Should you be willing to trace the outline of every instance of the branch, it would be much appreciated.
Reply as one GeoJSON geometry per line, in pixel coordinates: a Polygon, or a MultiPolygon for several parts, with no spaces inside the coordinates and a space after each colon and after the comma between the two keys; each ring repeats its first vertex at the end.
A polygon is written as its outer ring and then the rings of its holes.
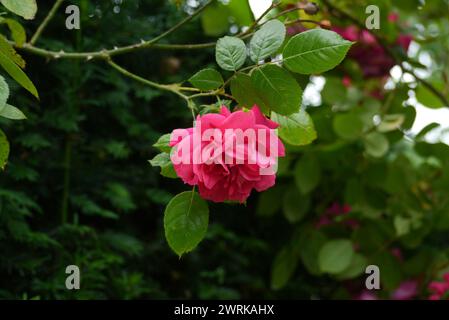
{"type": "MultiPolygon", "coordinates": [[[[167,31],[153,39],[148,41],[143,40],[139,43],[121,47],[116,47],[112,49],[104,49],[99,51],[83,52],[77,52],[53,51],[37,47],[30,43],[27,43],[20,47],[19,47],[13,42],[9,42],[18,49],[39,56],[49,59],[87,59],[85,60],[99,59],[106,60],[114,56],[120,55],[147,48],[162,50],[195,50],[215,47],[216,42],[212,42],[196,44],[158,44],[157,41],[173,32],[197,15],[207,6],[213,1],[210,1],[190,16],[186,18],[167,31]]],[[[246,32],[236,35],[243,40],[252,36],[254,32],[248,32],[249,30],[244,31],[246,32]]],[[[296,8],[292,9],[288,9],[275,16],[277,17],[296,10],[300,10],[302,8],[296,8]]],[[[311,22],[313,21],[308,21],[304,20],[304,22],[311,22]]]]}
{"type": "Polygon", "coordinates": [[[139,43],[121,47],[116,47],[113,49],[108,50],[104,49],[99,51],[87,52],[76,52],[52,51],[33,46],[35,42],[53,16],[63,0],[57,0],[54,6],[38,30],[29,43],[24,44],[22,47],[18,47],[15,43],[11,42],[17,48],[30,53],[47,58],[52,59],[66,58],[71,59],[84,59],[88,60],[95,59],[104,59],[104,60],[116,55],[128,53],[137,50],[150,47],[158,49],[201,49],[215,46],[215,42],[200,44],[176,44],[172,45],[168,44],[157,44],[155,43],[177,30],[198,15],[214,1],[212,0],[208,1],[206,4],[199,8],[192,14],[188,16],[166,31],[152,39],[147,41],[143,40],[139,43]]]}
{"type": "Polygon", "coordinates": [[[127,70],[120,66],[110,59],[107,60],[107,61],[109,65],[124,75],[128,77],[144,84],[161,90],[168,91],[174,93],[179,96],[185,100],[189,100],[189,97],[181,93],[179,89],[179,85],[177,84],[162,84],[148,80],[137,75],[127,70]]]}
{"type": "Polygon", "coordinates": [[[53,6],[46,17],[45,18],[32,37],[29,43],[32,45],[36,42],[46,27],[54,16],[56,12],[61,5],[64,0],[56,0],[55,4],[53,6]]]}
{"type": "MultiPolygon", "coordinates": [[[[406,72],[412,75],[415,79],[432,92],[435,96],[441,100],[445,106],[449,107],[449,100],[437,89],[430,83],[426,80],[418,76],[412,69],[406,68],[401,64],[404,62],[410,62],[409,58],[405,56],[401,56],[401,60],[391,48],[391,44],[387,43],[383,38],[376,34],[371,32],[371,34],[375,37],[377,41],[382,47],[395,61],[401,68],[403,72],[406,72]]],[[[327,0],[322,0],[325,5],[331,10],[336,12],[343,17],[349,20],[355,24],[361,29],[366,29],[365,25],[349,14],[343,10],[337,7],[332,4],[327,0]]]]}

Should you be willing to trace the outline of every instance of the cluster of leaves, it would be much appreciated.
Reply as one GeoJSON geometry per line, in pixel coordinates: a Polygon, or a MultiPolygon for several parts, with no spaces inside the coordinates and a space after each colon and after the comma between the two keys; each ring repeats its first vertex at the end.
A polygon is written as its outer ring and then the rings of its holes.
{"type": "MultiPolygon", "coordinates": [[[[289,39],[283,47],[287,30],[280,20],[270,20],[262,25],[254,34],[249,43],[248,50],[244,41],[237,37],[225,36],[217,41],[215,51],[216,62],[223,70],[235,72],[225,83],[221,74],[214,69],[202,69],[188,80],[193,86],[202,91],[217,90],[221,92],[225,90],[226,84],[230,82],[230,90],[233,98],[243,107],[251,108],[256,103],[262,111],[280,124],[279,131],[280,136],[295,145],[309,145],[316,137],[311,119],[305,110],[301,110],[303,90],[292,73],[306,75],[325,72],[336,67],[344,58],[352,43],[343,39],[336,32],[320,29],[315,29],[297,35],[289,39]],[[248,56],[255,65],[243,68],[248,56]],[[275,55],[279,53],[283,59],[276,59],[275,55]],[[268,57],[274,57],[270,62],[264,62],[268,57]]],[[[206,234],[209,218],[208,204],[193,191],[180,194],[171,200],[165,211],[164,217],[165,234],[169,245],[179,256],[194,249],[206,234]]],[[[150,161],[152,165],[160,166],[162,175],[172,177],[177,176],[167,172],[171,167],[168,143],[169,133],[159,139],[155,146],[161,148],[163,152],[150,161]]]]}
{"type": "MultiPolygon", "coordinates": [[[[22,69],[25,68],[25,62],[8,41],[6,37],[0,33],[0,65],[6,73],[24,88],[38,98],[38,94],[34,85],[22,69]]],[[[22,120],[26,118],[24,114],[17,108],[7,103],[10,92],[9,86],[4,77],[0,73],[0,117],[15,120],[22,120]]],[[[16,1],[10,0],[2,0],[1,3],[4,7],[15,14],[27,19],[33,19],[37,11],[37,6],[35,0],[16,1]]],[[[12,40],[19,46],[23,45],[26,41],[26,32],[22,25],[16,20],[12,18],[8,18],[0,17],[0,24],[7,26],[10,32],[12,40]]],[[[0,128],[0,169],[3,169],[7,161],[9,153],[9,143],[4,133],[0,128]]]]}

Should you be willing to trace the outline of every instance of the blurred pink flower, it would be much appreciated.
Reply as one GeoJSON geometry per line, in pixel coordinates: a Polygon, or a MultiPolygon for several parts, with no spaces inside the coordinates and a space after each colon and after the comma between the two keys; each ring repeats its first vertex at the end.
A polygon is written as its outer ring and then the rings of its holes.
{"type": "Polygon", "coordinates": [[[402,282],[396,290],[392,293],[391,298],[395,300],[409,300],[413,298],[417,295],[417,291],[418,285],[417,281],[413,280],[408,280],[403,282],[402,282]]]}
{"type": "Polygon", "coordinates": [[[440,300],[444,298],[448,293],[449,295],[449,273],[447,273],[443,275],[443,282],[433,281],[428,285],[428,290],[432,293],[429,297],[429,300],[440,300]]]}

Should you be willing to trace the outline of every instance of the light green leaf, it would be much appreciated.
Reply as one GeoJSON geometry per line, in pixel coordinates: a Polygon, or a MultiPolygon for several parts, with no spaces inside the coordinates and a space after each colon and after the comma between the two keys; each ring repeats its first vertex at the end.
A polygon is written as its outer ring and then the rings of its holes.
{"type": "Polygon", "coordinates": [[[303,232],[300,237],[300,241],[296,244],[298,250],[300,254],[301,259],[304,266],[308,272],[314,275],[320,275],[321,271],[318,264],[318,254],[320,249],[324,244],[327,240],[325,235],[319,231],[313,228],[309,228],[303,232]]]}
{"type": "Polygon", "coordinates": [[[249,75],[242,73],[237,73],[231,81],[230,86],[231,91],[232,95],[242,107],[251,108],[255,104],[259,106],[262,112],[267,113],[269,112],[269,109],[258,95],[256,89],[253,84],[249,75]]]}
{"type": "Polygon", "coordinates": [[[19,109],[11,105],[7,104],[2,108],[0,108],[0,116],[6,118],[13,120],[21,120],[26,119],[26,117],[23,113],[23,112],[19,110],[19,109]]]}
{"type": "Polygon", "coordinates": [[[362,255],[358,253],[354,253],[351,262],[347,268],[337,275],[337,278],[340,280],[352,279],[357,277],[363,273],[366,269],[368,262],[366,258],[362,255]]]}
{"type": "Polygon", "coordinates": [[[240,39],[236,37],[225,36],[217,41],[216,48],[216,60],[218,64],[222,69],[230,71],[237,71],[245,62],[247,54],[247,50],[244,42],[240,39]]]}
{"type": "Polygon", "coordinates": [[[338,114],[334,117],[333,122],[333,127],[338,136],[342,138],[350,140],[358,138],[362,133],[364,128],[364,124],[361,118],[354,114],[350,113],[344,114],[338,114]]]}
{"type": "Polygon", "coordinates": [[[377,131],[382,132],[387,132],[399,129],[400,127],[403,123],[405,119],[405,115],[401,114],[387,114],[382,118],[381,123],[377,126],[377,131]]]}
{"type": "Polygon", "coordinates": [[[168,243],[171,248],[178,256],[191,251],[201,242],[207,232],[209,217],[209,209],[207,203],[195,192],[189,191],[178,194],[170,201],[165,210],[164,215],[164,221],[165,235],[168,243]]]}
{"type": "Polygon", "coordinates": [[[382,134],[377,132],[374,132],[370,133],[364,137],[364,141],[365,151],[370,155],[377,158],[384,156],[387,152],[389,148],[389,142],[387,138],[382,134]]]}
{"type": "Polygon", "coordinates": [[[25,68],[26,63],[25,63],[24,59],[20,56],[14,48],[3,35],[0,34],[0,52],[2,53],[21,68],[25,68]]]}
{"type": "Polygon", "coordinates": [[[37,5],[35,0],[1,0],[1,2],[7,9],[16,14],[28,20],[34,19],[35,15],[37,11],[37,5]]]}
{"type": "Polygon", "coordinates": [[[153,145],[153,146],[163,152],[170,152],[171,148],[169,144],[171,135],[170,133],[166,134],[165,134],[160,137],[159,138],[153,145]]]}
{"type": "Polygon", "coordinates": [[[353,247],[351,241],[343,239],[336,240],[331,240],[324,244],[319,253],[318,257],[318,261],[321,271],[333,274],[337,274],[343,271],[348,268],[352,260],[354,252],[353,247]]]}
{"type": "Polygon", "coordinates": [[[228,5],[230,12],[233,17],[238,24],[241,25],[249,26],[254,20],[253,14],[249,5],[248,0],[230,0],[229,4],[228,5]]]}
{"type": "Polygon", "coordinates": [[[279,115],[273,111],[272,114],[271,119],[279,124],[278,132],[280,137],[289,144],[298,146],[307,145],[311,143],[317,138],[317,134],[315,130],[313,122],[310,116],[305,110],[301,109],[301,111],[297,113],[292,114],[288,116],[279,115]]]}
{"type": "Polygon", "coordinates": [[[0,112],[1,112],[7,101],[9,97],[9,87],[4,78],[0,75],[0,112]]]}
{"type": "Polygon", "coordinates": [[[287,71],[276,65],[267,64],[259,68],[254,69],[251,75],[252,82],[257,91],[257,93],[269,108],[279,114],[288,115],[299,111],[301,106],[302,98],[302,89],[291,75],[287,71]]]}
{"type": "Polygon", "coordinates": [[[396,232],[396,234],[398,237],[403,236],[409,233],[411,229],[411,220],[402,216],[398,216],[400,215],[394,217],[394,225],[396,232]]]}
{"type": "Polygon", "coordinates": [[[306,155],[299,160],[296,164],[294,171],[294,175],[296,184],[299,189],[303,194],[307,194],[313,190],[317,187],[321,178],[321,168],[319,167],[319,163],[313,156],[306,155]]]}
{"type": "Polygon", "coordinates": [[[36,89],[34,85],[25,73],[11,60],[4,53],[0,51],[0,64],[10,76],[37,98],[38,98],[38,94],[36,89]]]}
{"type": "Polygon", "coordinates": [[[213,90],[218,88],[223,85],[224,81],[220,73],[213,69],[207,68],[209,69],[204,69],[198,72],[189,79],[189,82],[195,87],[201,90],[213,90]]]}
{"type": "Polygon", "coordinates": [[[0,169],[4,170],[4,168],[8,158],[10,150],[9,143],[6,137],[6,136],[2,130],[0,130],[0,169]]]}
{"type": "Polygon", "coordinates": [[[255,33],[250,42],[249,49],[250,56],[251,60],[257,63],[271,55],[275,53],[281,46],[284,41],[285,37],[286,29],[283,23],[278,20],[272,20],[267,22],[255,33]]]}
{"type": "Polygon", "coordinates": [[[321,29],[313,29],[296,35],[289,40],[283,51],[284,65],[291,71],[303,74],[312,74],[321,73],[332,69],[342,62],[353,42],[345,40],[339,35],[332,31],[321,29]]]}
{"type": "MultiPolygon", "coordinates": [[[[419,102],[425,106],[431,108],[438,108],[445,107],[444,103],[431,91],[428,88],[421,84],[417,87],[416,92],[416,97],[419,102]]],[[[440,92],[447,92],[445,89],[444,82],[442,81],[432,81],[432,86],[433,86],[440,92]]],[[[449,96],[448,94],[448,98],[449,100],[449,96]]]]}
{"type": "Polygon", "coordinates": [[[295,187],[288,189],[283,198],[283,213],[287,220],[291,223],[296,223],[302,220],[306,215],[309,209],[310,205],[310,201],[309,197],[301,194],[295,187]]]}
{"type": "Polygon", "coordinates": [[[298,257],[296,256],[291,248],[287,246],[281,250],[278,254],[275,259],[272,267],[271,278],[271,287],[274,291],[280,289],[285,286],[293,274],[297,266],[298,261],[298,257]]]}
{"type": "Polygon", "coordinates": [[[228,7],[218,2],[216,2],[205,9],[201,15],[201,22],[203,31],[206,35],[215,37],[220,36],[226,33],[229,28],[229,24],[228,7]]]}
{"type": "Polygon", "coordinates": [[[20,23],[15,20],[7,18],[0,18],[0,24],[6,24],[11,32],[11,36],[13,40],[18,46],[22,46],[26,41],[26,33],[24,28],[20,23]]]}
{"type": "Polygon", "coordinates": [[[151,160],[149,160],[150,164],[154,167],[157,166],[161,167],[161,175],[168,178],[177,178],[177,175],[170,158],[169,154],[165,152],[164,152],[157,155],[151,160]]]}

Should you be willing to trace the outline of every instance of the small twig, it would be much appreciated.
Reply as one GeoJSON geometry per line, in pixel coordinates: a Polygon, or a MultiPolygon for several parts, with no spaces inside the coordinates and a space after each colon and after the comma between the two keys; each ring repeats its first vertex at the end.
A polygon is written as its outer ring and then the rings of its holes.
{"type": "Polygon", "coordinates": [[[56,1],[46,17],[45,18],[36,31],[29,42],[31,45],[35,44],[38,39],[43,32],[46,27],[52,19],[54,16],[56,12],[63,2],[65,0],[56,0],[56,1]]]}
{"type": "Polygon", "coordinates": [[[139,76],[127,70],[120,66],[110,59],[107,60],[107,61],[109,65],[124,75],[128,77],[144,84],[161,90],[168,91],[174,93],[179,96],[185,100],[189,100],[189,97],[181,93],[179,89],[177,84],[162,84],[155,82],[149,80],[139,76]]]}

